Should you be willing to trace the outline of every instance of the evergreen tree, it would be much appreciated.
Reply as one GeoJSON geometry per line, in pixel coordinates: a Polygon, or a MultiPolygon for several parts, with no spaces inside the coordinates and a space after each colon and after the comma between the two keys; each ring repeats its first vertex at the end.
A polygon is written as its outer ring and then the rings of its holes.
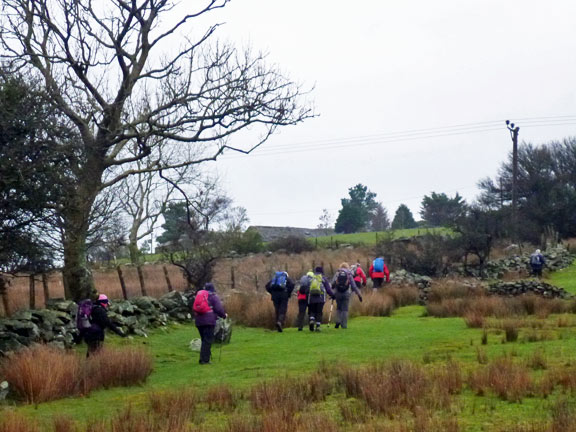
{"type": "Polygon", "coordinates": [[[401,204],[396,211],[391,227],[393,229],[401,229],[416,228],[417,224],[410,209],[404,204],[401,204]]]}
{"type": "Polygon", "coordinates": [[[339,233],[349,233],[361,231],[366,229],[370,221],[372,212],[376,209],[377,203],[375,200],[376,194],[369,191],[367,187],[361,184],[357,185],[349,189],[349,198],[344,198],[341,200],[342,208],[339,213],[335,226],[335,231],[339,233]]]}

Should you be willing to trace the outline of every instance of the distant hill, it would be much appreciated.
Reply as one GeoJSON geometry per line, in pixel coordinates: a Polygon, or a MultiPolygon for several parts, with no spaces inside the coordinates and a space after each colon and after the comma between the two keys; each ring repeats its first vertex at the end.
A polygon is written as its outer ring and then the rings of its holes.
{"type": "Polygon", "coordinates": [[[268,242],[289,236],[296,236],[308,238],[313,238],[334,235],[334,230],[330,229],[305,228],[291,227],[260,226],[250,226],[248,229],[254,230],[260,233],[264,242],[268,242]]]}

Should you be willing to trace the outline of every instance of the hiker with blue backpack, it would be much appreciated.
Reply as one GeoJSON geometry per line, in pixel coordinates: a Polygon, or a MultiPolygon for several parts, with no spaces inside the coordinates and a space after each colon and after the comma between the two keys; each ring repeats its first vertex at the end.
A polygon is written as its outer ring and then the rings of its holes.
{"type": "Polygon", "coordinates": [[[356,293],[361,303],[363,299],[359,290],[349,269],[348,263],[344,262],[336,272],[332,281],[332,285],[337,305],[337,310],[335,324],[335,328],[347,328],[349,304],[352,290],[356,293]]]}
{"type": "Polygon", "coordinates": [[[542,271],[545,264],[545,259],[540,250],[541,249],[536,249],[535,252],[530,255],[530,263],[532,270],[532,275],[538,277],[538,278],[542,276],[542,271]]]}
{"type": "Polygon", "coordinates": [[[211,348],[214,338],[216,323],[218,317],[225,319],[227,315],[220,299],[215,292],[215,285],[209,282],[205,284],[203,289],[197,292],[194,300],[193,307],[195,318],[195,324],[199,332],[201,340],[201,346],[199,363],[203,365],[211,363],[211,348]]]}
{"type": "Polygon", "coordinates": [[[87,300],[80,302],[77,315],[77,326],[80,333],[80,337],[84,339],[88,347],[86,358],[95,354],[102,348],[105,337],[105,329],[108,328],[121,337],[128,336],[109,319],[107,310],[109,306],[109,298],[105,295],[101,293],[94,302],[87,300]]]}
{"type": "Polygon", "coordinates": [[[389,271],[384,261],[384,257],[377,257],[373,262],[369,269],[369,275],[373,283],[373,289],[376,290],[382,287],[385,278],[387,283],[391,282],[390,281],[389,271]]]}
{"type": "Polygon", "coordinates": [[[329,282],[323,273],[323,269],[321,266],[317,266],[314,271],[310,280],[308,291],[308,302],[309,324],[309,330],[319,332],[321,331],[320,327],[322,322],[323,308],[326,301],[326,296],[330,296],[333,301],[336,298],[329,282]]]}
{"type": "Polygon", "coordinates": [[[287,272],[283,271],[276,271],[273,277],[266,285],[266,291],[270,293],[275,311],[275,326],[278,332],[282,332],[285,322],[287,311],[288,301],[295,287],[294,282],[289,277],[287,272]]]}

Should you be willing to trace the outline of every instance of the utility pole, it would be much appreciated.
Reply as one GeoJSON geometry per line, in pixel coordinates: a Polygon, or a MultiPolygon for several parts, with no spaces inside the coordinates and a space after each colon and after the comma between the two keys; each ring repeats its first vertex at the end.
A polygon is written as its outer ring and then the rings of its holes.
{"type": "Polygon", "coordinates": [[[513,123],[506,119],[506,125],[510,133],[512,140],[513,144],[512,163],[512,223],[513,227],[512,232],[512,240],[516,242],[517,220],[517,186],[518,164],[518,133],[520,128],[513,123]]]}

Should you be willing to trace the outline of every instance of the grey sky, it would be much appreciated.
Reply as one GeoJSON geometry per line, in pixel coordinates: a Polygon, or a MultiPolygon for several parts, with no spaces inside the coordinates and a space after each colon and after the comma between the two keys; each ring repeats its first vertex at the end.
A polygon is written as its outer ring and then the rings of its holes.
{"type": "Polygon", "coordinates": [[[422,196],[432,192],[459,193],[470,201],[477,193],[476,183],[481,178],[494,175],[512,145],[503,121],[508,118],[521,126],[520,139],[537,143],[576,134],[576,2],[569,0],[534,1],[530,0],[412,0],[351,2],[339,0],[234,0],[225,8],[211,15],[210,19],[227,23],[218,31],[219,37],[269,53],[269,62],[278,64],[292,79],[315,88],[311,96],[319,117],[294,127],[285,128],[251,156],[232,155],[219,160],[212,166],[225,178],[225,187],[237,205],[246,206],[252,224],[269,225],[316,226],[323,207],[335,217],[348,188],[360,182],[370,187],[392,216],[400,203],[408,204],[417,218],[422,196]],[[419,135],[406,134],[421,129],[419,135]],[[470,126],[448,129],[461,124],[470,126]]]}

